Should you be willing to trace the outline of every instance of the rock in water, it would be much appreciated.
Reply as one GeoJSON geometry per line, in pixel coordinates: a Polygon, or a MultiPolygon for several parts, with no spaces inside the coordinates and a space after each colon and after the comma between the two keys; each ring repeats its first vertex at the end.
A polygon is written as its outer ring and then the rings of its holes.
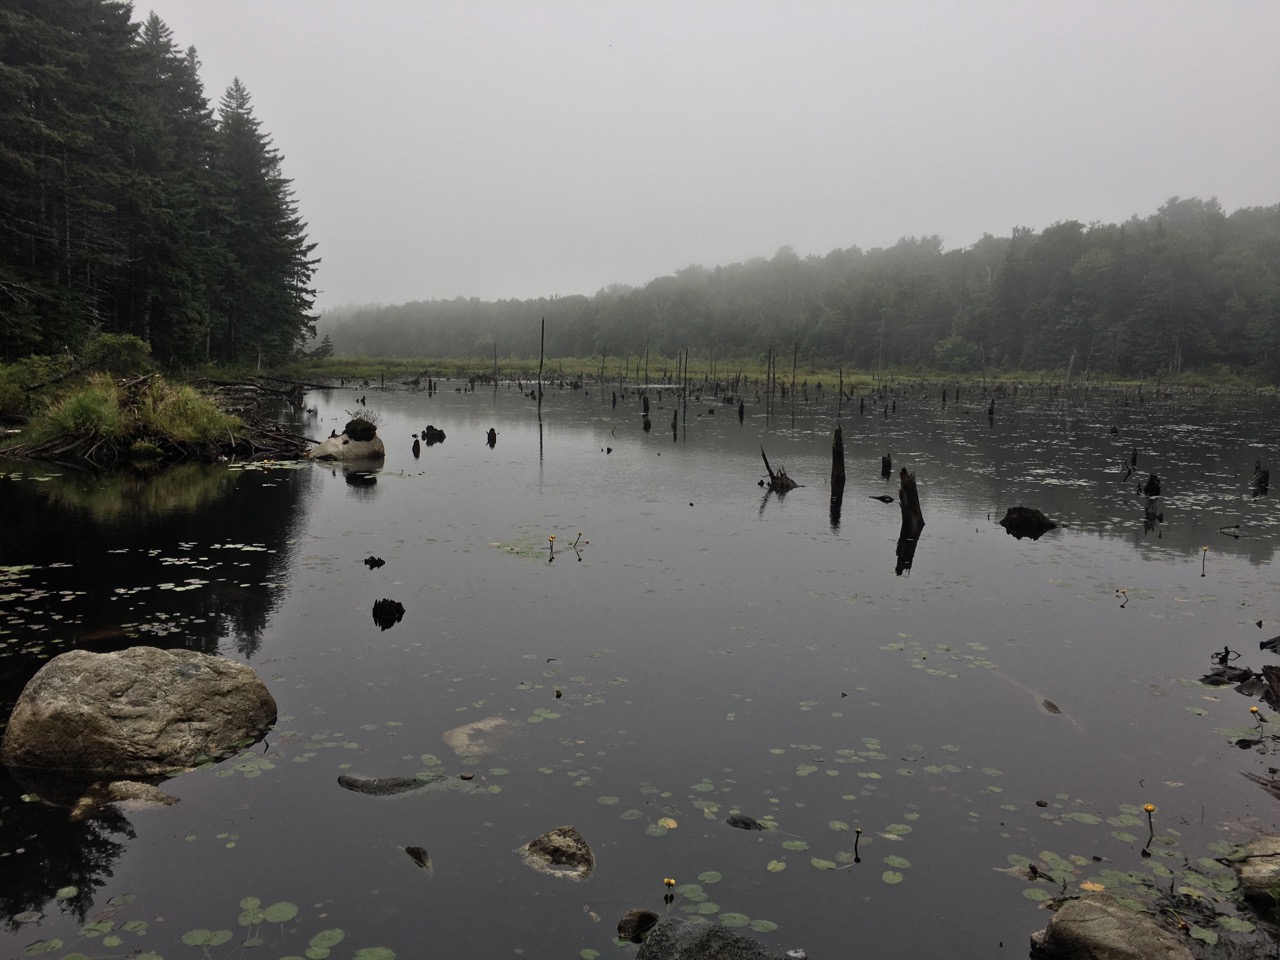
{"type": "Polygon", "coordinates": [[[644,934],[642,943],[636,954],[636,960],[723,960],[779,960],[780,955],[768,949],[758,941],[735,932],[724,925],[673,917],[662,917],[644,934]]]}
{"type": "Polygon", "coordinates": [[[1191,960],[1193,955],[1175,934],[1159,925],[1151,915],[1130,909],[1112,895],[1103,893],[1066,901],[1055,913],[1045,929],[1031,937],[1035,954],[1055,958],[1096,958],[1108,960],[1191,960]]]}
{"type": "Polygon", "coordinates": [[[277,704],[252,667],[228,659],[182,650],[135,647],[114,653],[68,652],[52,659],[27,683],[15,706],[0,749],[0,757],[8,766],[122,776],[156,776],[232,750],[247,740],[259,738],[276,719],[277,704]]]}
{"type": "Polygon", "coordinates": [[[627,911],[618,922],[617,930],[619,939],[639,943],[643,937],[657,922],[659,918],[653,911],[641,908],[634,908],[627,911]]]}
{"type": "Polygon", "coordinates": [[[545,833],[529,843],[523,850],[526,861],[536,869],[555,875],[581,880],[589,877],[594,868],[594,855],[581,834],[572,826],[561,826],[545,833]]]}
{"type": "Polygon", "coordinates": [[[360,418],[354,418],[347,423],[342,434],[334,436],[332,435],[306,454],[308,459],[349,461],[356,460],[381,460],[385,458],[385,447],[381,438],[376,435],[376,426],[370,421],[360,418]]]}

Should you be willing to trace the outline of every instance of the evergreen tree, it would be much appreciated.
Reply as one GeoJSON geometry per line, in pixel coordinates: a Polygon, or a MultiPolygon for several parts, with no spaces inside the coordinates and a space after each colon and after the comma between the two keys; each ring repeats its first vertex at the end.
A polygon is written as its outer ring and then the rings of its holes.
{"type": "Polygon", "coordinates": [[[311,258],[315,245],[309,242],[288,180],[281,172],[282,158],[254,116],[248,91],[236,77],[219,103],[216,167],[223,219],[221,239],[227,255],[219,276],[213,341],[217,358],[232,362],[259,361],[272,364],[290,358],[314,333],[314,319],[307,314],[315,300],[311,282],[317,260],[311,258]]]}

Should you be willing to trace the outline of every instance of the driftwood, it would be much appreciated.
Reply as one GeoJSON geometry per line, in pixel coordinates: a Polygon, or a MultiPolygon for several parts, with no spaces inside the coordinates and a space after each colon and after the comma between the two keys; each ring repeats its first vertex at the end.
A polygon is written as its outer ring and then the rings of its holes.
{"type": "Polygon", "coordinates": [[[769,476],[769,480],[767,485],[770,490],[779,493],[786,493],[799,485],[787,475],[784,469],[780,467],[775,471],[770,465],[763,447],[761,447],[762,458],[769,476]]]}

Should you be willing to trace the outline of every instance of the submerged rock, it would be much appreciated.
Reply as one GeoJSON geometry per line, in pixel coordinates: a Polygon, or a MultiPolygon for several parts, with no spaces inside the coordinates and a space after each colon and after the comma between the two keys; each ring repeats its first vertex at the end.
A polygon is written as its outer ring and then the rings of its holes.
{"type": "Polygon", "coordinates": [[[124,776],[157,776],[230,751],[260,736],[276,719],[276,703],[255,670],[242,663],[185,650],[134,647],[114,653],[68,652],[52,659],[28,682],[13,709],[0,750],[0,758],[8,766],[124,776]]]}
{"type": "Polygon", "coordinates": [[[782,955],[772,951],[754,939],[737,933],[718,923],[672,917],[662,917],[643,936],[643,941],[636,954],[636,960],[780,960],[782,955]]]}
{"type": "Polygon", "coordinates": [[[69,817],[74,821],[93,818],[109,805],[119,805],[129,809],[164,807],[171,806],[179,802],[178,798],[149,783],[129,780],[122,780],[96,784],[78,800],[69,817]]]}
{"type": "Polygon", "coordinates": [[[639,943],[643,937],[659,920],[659,916],[653,911],[639,908],[634,908],[627,911],[619,921],[617,927],[618,939],[639,943]]]}
{"type": "Polygon", "coordinates": [[[509,725],[507,720],[500,716],[493,716],[454,728],[441,735],[444,743],[459,756],[464,758],[493,753],[496,749],[499,738],[505,733],[509,725]]]}
{"type": "Polygon", "coordinates": [[[766,826],[754,818],[740,813],[735,813],[728,816],[725,821],[729,825],[736,828],[753,831],[762,831],[766,829],[766,826]]]}
{"type": "Polygon", "coordinates": [[[434,784],[444,782],[447,778],[442,775],[426,777],[398,777],[368,778],[345,775],[339,775],[338,785],[350,791],[372,796],[391,796],[428,788],[434,784]]]}
{"type": "Polygon", "coordinates": [[[1192,960],[1193,955],[1174,932],[1160,925],[1151,915],[1125,907],[1113,894],[1100,893],[1065,902],[1059,907],[1044,930],[1032,935],[1032,955],[1063,960],[1192,960]]]}
{"type": "Polygon", "coordinates": [[[531,866],[543,872],[576,880],[587,879],[591,874],[595,866],[594,854],[576,828],[572,826],[561,826],[547,832],[532,841],[522,849],[526,862],[531,866]]]}

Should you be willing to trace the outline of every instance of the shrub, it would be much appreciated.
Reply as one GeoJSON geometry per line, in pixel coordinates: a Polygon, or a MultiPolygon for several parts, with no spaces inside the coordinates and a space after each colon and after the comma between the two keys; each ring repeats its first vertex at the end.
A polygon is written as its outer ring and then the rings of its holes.
{"type": "Polygon", "coordinates": [[[90,341],[84,351],[81,365],[91,371],[106,373],[118,376],[137,376],[152,372],[157,369],[151,355],[151,348],[147,343],[132,335],[103,334],[90,341]]]}

